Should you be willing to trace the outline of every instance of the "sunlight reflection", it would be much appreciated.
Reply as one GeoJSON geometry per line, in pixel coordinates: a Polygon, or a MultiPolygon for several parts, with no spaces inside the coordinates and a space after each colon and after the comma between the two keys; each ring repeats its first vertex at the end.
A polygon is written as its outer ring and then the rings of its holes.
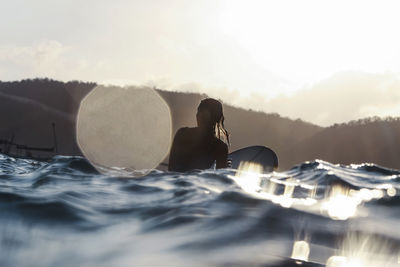
{"type": "Polygon", "coordinates": [[[378,188],[379,189],[385,190],[387,195],[391,197],[393,197],[397,194],[397,190],[392,186],[394,185],[388,184],[381,184],[383,185],[379,185],[378,188]]]}
{"type": "Polygon", "coordinates": [[[395,188],[393,187],[391,187],[386,190],[388,191],[386,191],[388,196],[393,197],[397,194],[395,193],[397,193],[395,188]]]}
{"type": "Polygon", "coordinates": [[[391,246],[388,240],[380,239],[375,236],[367,235],[361,235],[358,233],[350,233],[343,242],[340,248],[340,254],[329,258],[326,264],[327,267],[364,267],[387,266],[398,266],[398,262],[397,255],[393,255],[391,246]]]}
{"type": "Polygon", "coordinates": [[[383,197],[384,197],[384,193],[382,190],[378,189],[372,189],[362,188],[362,189],[358,191],[356,190],[350,190],[350,193],[352,197],[359,198],[361,202],[362,201],[366,202],[371,200],[374,199],[379,199],[383,197]]]}
{"type": "Polygon", "coordinates": [[[241,188],[247,192],[251,193],[258,192],[261,190],[260,183],[261,182],[260,175],[263,171],[263,169],[262,165],[250,162],[241,162],[239,166],[235,181],[241,188]]]}
{"type": "Polygon", "coordinates": [[[351,260],[349,261],[346,257],[340,256],[333,256],[329,258],[327,262],[326,267],[364,267],[365,265],[361,262],[357,260],[351,260]]]}
{"type": "Polygon", "coordinates": [[[385,192],[392,196],[396,194],[396,190],[391,185],[380,186],[374,189],[362,188],[360,190],[352,189],[348,186],[337,184],[331,185],[328,195],[323,199],[318,199],[317,193],[318,185],[311,185],[303,184],[298,180],[278,173],[262,174],[263,169],[261,165],[249,162],[241,162],[239,169],[235,176],[228,175],[232,179],[247,193],[257,198],[269,200],[276,204],[286,208],[294,207],[304,209],[305,205],[310,212],[316,212],[329,217],[335,220],[346,220],[357,215],[360,216],[367,216],[369,209],[363,209],[359,211],[359,207],[362,203],[370,201],[373,199],[379,199],[385,196],[385,192]]]}
{"type": "MultiPolygon", "coordinates": [[[[301,188],[305,190],[315,190],[315,187],[306,185],[301,185],[294,179],[290,178],[284,181],[279,179],[271,178],[271,174],[266,175],[262,173],[263,169],[261,165],[249,162],[241,162],[238,170],[235,176],[228,176],[231,178],[247,193],[257,198],[269,200],[286,208],[291,208],[294,204],[298,205],[309,206],[316,204],[316,200],[308,197],[306,198],[294,198],[293,195],[295,188],[301,188]],[[277,195],[275,192],[278,186],[284,186],[284,191],[282,195],[277,195]]],[[[275,176],[280,174],[274,173],[275,176]]]]}
{"type": "Polygon", "coordinates": [[[296,185],[292,183],[293,181],[292,179],[288,179],[286,185],[285,183],[284,193],[282,197],[280,202],[281,206],[288,208],[292,206],[293,202],[293,200],[292,196],[294,191],[295,186],[296,185]]]}
{"type": "Polygon", "coordinates": [[[291,258],[295,260],[308,261],[310,252],[310,248],[308,243],[305,241],[296,241],[293,246],[293,250],[292,253],[291,258]]]}
{"type": "Polygon", "coordinates": [[[323,203],[321,207],[323,212],[327,212],[329,216],[333,219],[338,220],[345,220],[355,215],[357,210],[357,206],[361,203],[360,197],[355,197],[350,194],[350,189],[340,185],[333,185],[329,196],[323,203]]]}
{"type": "Polygon", "coordinates": [[[327,260],[326,267],[342,267],[346,266],[347,262],[347,258],[346,257],[338,256],[332,256],[327,260]]]}
{"type": "Polygon", "coordinates": [[[358,194],[361,199],[365,201],[370,201],[373,197],[372,193],[369,189],[365,188],[364,188],[360,189],[360,190],[358,194]]]}
{"type": "Polygon", "coordinates": [[[313,199],[317,198],[316,197],[317,189],[318,188],[316,185],[314,186],[309,189],[309,193],[308,198],[313,199]]]}
{"type": "Polygon", "coordinates": [[[378,189],[373,189],[372,191],[372,195],[374,199],[379,199],[383,197],[384,195],[383,191],[378,189]]]}
{"type": "Polygon", "coordinates": [[[265,192],[269,194],[274,194],[277,187],[277,183],[271,179],[269,179],[269,181],[268,179],[264,188],[265,192]]]}
{"type": "Polygon", "coordinates": [[[367,215],[367,209],[362,213],[358,213],[358,208],[362,203],[370,201],[373,199],[379,199],[384,197],[384,192],[383,187],[379,187],[374,189],[363,188],[359,190],[350,189],[347,187],[342,185],[336,184],[331,187],[330,191],[329,196],[324,199],[321,203],[320,209],[322,214],[327,214],[331,218],[335,220],[347,220],[348,218],[356,216],[356,214],[363,215],[361,214],[367,215]]]}
{"type": "MultiPolygon", "coordinates": [[[[360,205],[371,200],[383,198],[386,192],[389,196],[394,196],[397,190],[391,185],[387,184],[378,186],[372,189],[366,188],[356,189],[352,189],[353,186],[337,183],[330,186],[325,198],[317,194],[318,185],[312,185],[302,184],[300,180],[277,173],[267,174],[262,173],[262,166],[247,162],[242,162],[235,176],[229,176],[247,193],[257,198],[269,200],[274,203],[286,208],[296,208],[313,212],[320,213],[335,220],[346,220],[357,215],[362,216],[368,212],[368,208],[360,209],[360,205]]],[[[359,267],[388,266],[398,266],[400,259],[400,255],[394,254],[388,240],[386,241],[375,236],[362,235],[353,233],[349,233],[335,255],[329,258],[325,265],[329,267],[359,267]]],[[[303,240],[294,242],[291,258],[298,263],[309,260],[310,250],[310,244],[303,240]]],[[[304,239],[296,237],[295,239],[299,240],[304,239]]]]}

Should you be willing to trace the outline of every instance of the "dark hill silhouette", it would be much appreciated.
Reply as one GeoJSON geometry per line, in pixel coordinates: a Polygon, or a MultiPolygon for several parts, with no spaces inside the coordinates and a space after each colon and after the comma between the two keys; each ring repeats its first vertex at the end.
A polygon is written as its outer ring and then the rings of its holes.
{"type": "Polygon", "coordinates": [[[7,95],[31,99],[63,112],[71,113],[75,110],[80,101],[95,85],[94,83],[83,83],[75,81],[64,83],[63,82],[46,79],[30,79],[14,82],[0,82],[0,92],[7,95]]]}
{"type": "MultiPolygon", "coordinates": [[[[367,119],[325,128],[302,121],[282,117],[277,114],[268,114],[244,109],[224,104],[224,112],[226,119],[226,126],[231,134],[232,151],[242,147],[256,144],[268,146],[276,151],[279,157],[281,170],[288,169],[297,163],[318,158],[335,163],[350,163],[373,162],[387,167],[400,168],[400,120],[391,118],[387,119],[367,119]]],[[[37,147],[50,147],[54,145],[51,127],[51,123],[55,122],[58,141],[58,153],[65,155],[81,155],[75,139],[75,122],[80,100],[94,88],[97,84],[74,81],[66,83],[47,79],[34,79],[15,82],[0,82],[0,139],[10,139],[14,133],[14,141],[19,144],[37,147]]],[[[191,93],[181,93],[158,90],[170,107],[173,120],[173,127],[174,131],[183,126],[194,126],[197,107],[199,103],[206,95],[191,93]]],[[[34,155],[41,155],[39,151],[34,155]]]]}
{"type": "MultiPolygon", "coordinates": [[[[17,82],[0,82],[0,139],[10,139],[12,135],[15,135],[14,142],[24,145],[40,147],[50,147],[54,145],[52,129],[51,126],[52,122],[56,122],[56,128],[59,152],[65,155],[79,155],[80,153],[75,141],[75,120],[80,101],[95,85],[94,83],[71,82],[65,83],[47,79],[36,79],[32,80],[24,80],[17,82]]],[[[38,155],[49,156],[45,152],[38,155]]]]}
{"type": "Polygon", "coordinates": [[[400,168],[400,118],[389,118],[383,119],[376,117],[349,122],[344,124],[336,124],[327,128],[308,139],[283,152],[284,155],[289,155],[285,164],[292,165],[300,161],[311,160],[318,158],[334,163],[348,164],[355,163],[363,163],[367,162],[398,169],[400,168]],[[303,150],[303,154],[298,152],[303,150]]]}

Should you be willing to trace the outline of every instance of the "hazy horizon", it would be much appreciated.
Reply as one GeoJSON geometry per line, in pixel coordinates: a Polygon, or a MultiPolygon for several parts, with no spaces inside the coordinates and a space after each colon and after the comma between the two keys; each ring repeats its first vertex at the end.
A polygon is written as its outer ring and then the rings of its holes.
{"type": "Polygon", "coordinates": [[[18,80],[26,78],[45,77],[63,81],[74,80],[91,81],[99,83],[149,85],[168,90],[204,93],[222,99],[227,103],[244,108],[268,112],[275,112],[293,119],[299,118],[322,126],[326,126],[372,116],[400,116],[400,37],[395,34],[400,19],[396,11],[399,4],[395,1],[278,1],[168,1],[87,1],[83,2],[62,0],[56,2],[48,0],[31,1],[18,0],[6,3],[1,11],[0,62],[0,80],[18,80]]]}

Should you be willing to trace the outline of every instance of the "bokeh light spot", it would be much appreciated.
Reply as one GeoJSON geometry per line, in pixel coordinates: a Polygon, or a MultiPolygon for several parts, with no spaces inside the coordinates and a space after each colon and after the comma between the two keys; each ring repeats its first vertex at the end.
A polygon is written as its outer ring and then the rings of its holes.
{"type": "Polygon", "coordinates": [[[146,174],[142,170],[150,170],[158,166],[168,154],[171,143],[172,122],[169,107],[156,91],[147,87],[135,87],[97,86],[82,100],[77,117],[77,138],[80,149],[86,158],[99,170],[104,172],[108,169],[118,170],[131,171],[133,176],[146,174]]]}

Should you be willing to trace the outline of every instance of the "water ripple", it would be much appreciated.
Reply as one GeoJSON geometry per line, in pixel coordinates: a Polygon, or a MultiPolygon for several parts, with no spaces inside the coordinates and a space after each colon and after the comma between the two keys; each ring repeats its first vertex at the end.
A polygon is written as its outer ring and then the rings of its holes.
{"type": "MultiPolygon", "coordinates": [[[[60,156],[55,157],[49,162],[13,158],[0,154],[0,232],[1,266],[72,266],[108,266],[112,265],[129,266],[134,262],[145,263],[146,259],[153,258],[151,262],[168,266],[211,266],[215,265],[294,266],[292,247],[295,241],[302,240],[309,245],[310,254],[302,266],[322,266],[349,241],[356,248],[363,250],[364,256],[376,253],[375,245],[364,247],[371,238],[375,239],[387,255],[400,253],[399,208],[400,172],[369,163],[345,166],[317,160],[296,165],[286,173],[252,174],[254,178],[244,179],[234,169],[194,171],[183,174],[153,170],[146,176],[138,178],[129,177],[127,170],[114,170],[113,176],[101,174],[84,158],[60,156]],[[340,213],[351,208],[347,213],[340,213]],[[45,255],[41,258],[34,255],[45,255]]],[[[386,265],[392,266],[388,255],[386,265]]]]}

